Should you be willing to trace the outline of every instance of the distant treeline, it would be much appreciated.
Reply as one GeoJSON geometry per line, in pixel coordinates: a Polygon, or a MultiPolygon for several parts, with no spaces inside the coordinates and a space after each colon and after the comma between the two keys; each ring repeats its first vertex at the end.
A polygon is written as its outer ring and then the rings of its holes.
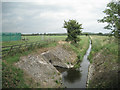
{"type": "Polygon", "coordinates": [[[22,36],[37,36],[41,35],[52,36],[56,36],[67,35],[67,33],[49,33],[45,34],[47,33],[41,34],[37,33],[35,34],[22,34],[22,36]]]}
{"type": "MultiPolygon", "coordinates": [[[[58,36],[67,35],[67,33],[43,33],[45,34],[38,33],[35,33],[31,34],[22,34],[22,36],[37,36],[41,35],[52,36],[58,36]]],[[[104,33],[106,34],[100,33],[82,33],[79,35],[87,35],[85,36],[90,35],[95,35],[108,36],[110,34],[108,33],[104,33]]]]}

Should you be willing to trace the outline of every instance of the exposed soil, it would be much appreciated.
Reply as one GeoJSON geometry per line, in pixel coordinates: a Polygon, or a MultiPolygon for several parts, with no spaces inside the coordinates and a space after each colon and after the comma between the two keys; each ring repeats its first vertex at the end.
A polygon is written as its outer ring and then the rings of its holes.
{"type": "Polygon", "coordinates": [[[22,56],[19,61],[20,62],[15,63],[16,66],[23,70],[26,74],[27,75],[32,79],[30,80],[33,80],[39,84],[41,85],[35,85],[34,89],[35,88],[57,88],[62,86],[61,81],[61,73],[53,66],[60,66],[58,67],[68,68],[72,67],[72,62],[74,62],[76,58],[76,54],[72,51],[68,51],[63,48],[61,44],[55,47],[47,48],[42,48],[33,53],[26,56],[22,56]],[[69,61],[69,65],[68,63],[69,61]]]}
{"type": "Polygon", "coordinates": [[[58,44],[62,45],[66,43],[69,43],[70,45],[70,42],[63,41],[59,41],[58,44]]]}
{"type": "Polygon", "coordinates": [[[96,54],[93,58],[93,62],[89,67],[88,80],[89,84],[88,87],[93,88],[97,87],[98,88],[118,88],[119,86],[119,81],[118,83],[119,79],[118,81],[119,78],[118,78],[120,74],[119,72],[120,70],[117,68],[119,67],[118,63],[115,63],[117,62],[112,60],[114,60],[112,56],[113,55],[104,54],[104,53],[103,49],[102,51],[96,54]]]}

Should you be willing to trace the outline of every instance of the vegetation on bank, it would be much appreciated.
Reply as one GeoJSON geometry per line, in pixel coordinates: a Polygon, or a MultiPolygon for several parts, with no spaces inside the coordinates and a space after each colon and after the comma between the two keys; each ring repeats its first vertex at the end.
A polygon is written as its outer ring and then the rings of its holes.
{"type": "Polygon", "coordinates": [[[91,36],[92,40],[92,49],[88,58],[89,58],[91,64],[93,64],[95,68],[93,69],[95,69],[92,80],[89,81],[88,89],[89,88],[114,88],[118,87],[118,73],[119,69],[118,67],[118,63],[120,63],[120,60],[118,58],[118,39],[114,38],[116,37],[99,36],[91,36]]]}
{"type": "Polygon", "coordinates": [[[92,49],[90,54],[89,57],[90,62],[92,63],[93,60],[92,60],[95,55],[96,55],[96,53],[100,52],[102,50],[105,52],[103,53],[112,54],[113,55],[115,60],[116,60],[117,63],[118,61],[118,57],[117,59],[118,55],[118,40],[113,37],[103,36],[91,36],[92,42],[92,49]]]}
{"type": "MultiPolygon", "coordinates": [[[[40,87],[40,84],[33,81],[32,78],[30,78],[26,77],[26,74],[20,69],[15,66],[14,67],[14,63],[18,62],[20,57],[26,55],[27,55],[36,51],[38,49],[30,49],[30,50],[23,52],[14,54],[13,56],[8,55],[8,56],[2,58],[2,87],[5,88],[29,88],[40,87]]],[[[57,45],[57,44],[55,41],[54,43],[49,43],[51,44],[43,46],[40,48],[45,47],[53,47],[57,45]]]]}
{"type": "MultiPolygon", "coordinates": [[[[23,88],[34,87],[40,85],[39,83],[34,83],[34,85],[32,81],[31,83],[31,79],[27,78],[29,79],[26,79],[25,74],[22,70],[15,67],[14,64],[14,63],[18,62],[20,57],[26,55],[27,55],[36,51],[38,49],[31,49],[28,51],[23,52],[19,53],[14,54],[16,55],[11,56],[7,56],[2,58],[3,60],[2,64],[3,66],[2,70],[3,76],[2,75],[3,83],[2,81],[3,88],[11,88],[9,87],[16,88],[20,88],[18,87],[23,88]]],[[[75,65],[75,68],[79,67],[84,55],[85,54],[87,49],[88,49],[89,43],[89,37],[87,36],[80,36],[81,40],[76,44],[67,44],[69,43],[64,44],[64,46],[65,48],[73,50],[77,55],[78,59],[76,59],[78,63],[75,65]]],[[[64,36],[61,37],[60,35],[60,37],[58,36],[53,36],[55,37],[51,36],[57,40],[65,40],[66,36],[62,37],[64,36]]],[[[43,46],[40,48],[45,47],[53,47],[57,45],[57,42],[53,42],[55,43],[52,43],[48,45],[43,46]]],[[[34,35],[33,37],[29,37],[29,38],[31,41],[34,40],[34,35]]],[[[17,43],[17,41],[13,42],[15,43],[9,42],[8,44],[11,43],[11,45],[17,43]]],[[[36,36],[36,38],[40,38],[38,37],[36,36]]],[[[7,42],[5,42],[6,44],[7,45],[7,42]]]]}
{"type": "Polygon", "coordinates": [[[64,49],[65,47],[68,51],[69,49],[74,51],[77,55],[77,57],[75,61],[76,65],[75,63],[74,68],[79,68],[80,66],[81,61],[82,61],[85,54],[89,46],[89,37],[87,36],[79,36],[80,40],[78,43],[68,44],[69,43],[64,44],[64,49]]]}

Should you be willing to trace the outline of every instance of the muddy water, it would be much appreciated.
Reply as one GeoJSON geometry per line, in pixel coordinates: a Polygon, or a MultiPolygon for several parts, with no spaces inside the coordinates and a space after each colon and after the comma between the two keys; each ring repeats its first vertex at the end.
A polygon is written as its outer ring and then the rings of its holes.
{"type": "Polygon", "coordinates": [[[89,62],[87,58],[91,50],[92,45],[91,47],[91,42],[90,40],[90,44],[88,49],[85,55],[84,56],[84,57],[79,69],[78,70],[72,69],[70,69],[66,71],[62,72],[62,81],[63,85],[67,87],[68,88],[86,88],[87,77],[88,73],[88,67],[90,63],[89,62]]]}

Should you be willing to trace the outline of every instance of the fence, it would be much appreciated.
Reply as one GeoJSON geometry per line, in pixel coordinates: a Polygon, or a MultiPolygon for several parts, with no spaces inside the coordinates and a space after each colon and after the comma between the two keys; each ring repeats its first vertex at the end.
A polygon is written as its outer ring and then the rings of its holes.
{"type": "Polygon", "coordinates": [[[2,41],[14,41],[21,40],[21,33],[2,33],[1,35],[0,33],[0,37],[2,34],[2,41]]]}
{"type": "Polygon", "coordinates": [[[10,46],[6,46],[2,47],[2,50],[0,50],[0,57],[3,57],[7,55],[14,55],[15,53],[24,52],[22,51],[33,49],[39,47],[43,47],[45,45],[55,42],[55,40],[47,40],[43,43],[39,42],[35,42],[22,44],[10,46]]]}

